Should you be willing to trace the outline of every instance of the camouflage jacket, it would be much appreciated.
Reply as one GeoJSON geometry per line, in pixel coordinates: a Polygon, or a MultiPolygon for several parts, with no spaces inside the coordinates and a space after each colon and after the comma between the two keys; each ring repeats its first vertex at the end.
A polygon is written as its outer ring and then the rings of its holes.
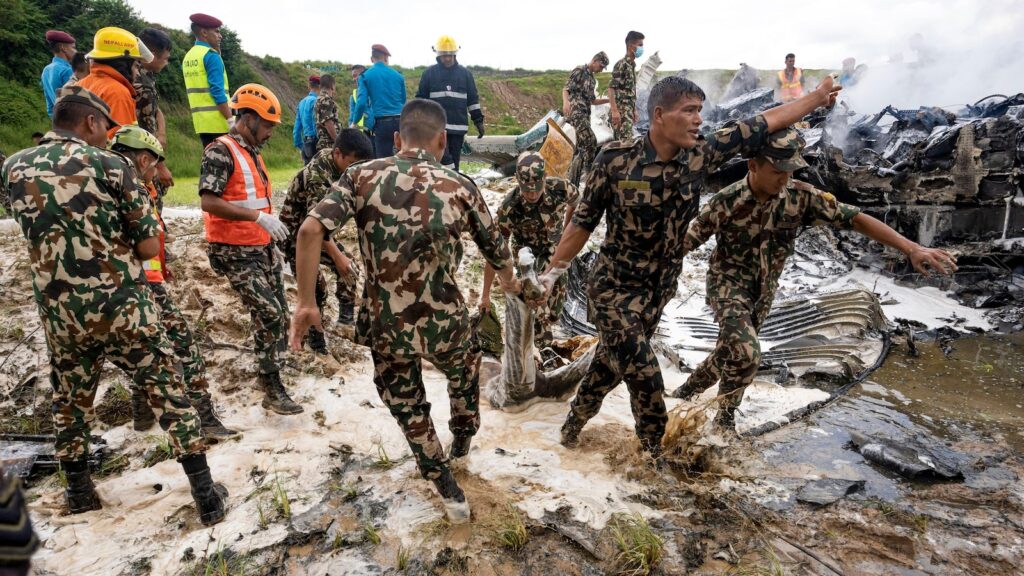
{"type": "Polygon", "coordinates": [[[471,180],[441,165],[425,150],[411,150],[392,157],[355,164],[335,183],[327,197],[310,213],[331,233],[351,218],[355,220],[363,265],[366,275],[356,328],[358,341],[378,351],[394,355],[435,354],[465,345],[471,334],[469,315],[456,281],[456,275],[463,255],[462,234],[469,233],[479,247],[482,255],[496,269],[503,269],[510,264],[509,251],[480,193],[471,180]]]}
{"type": "Polygon", "coordinates": [[[157,91],[155,74],[139,65],[133,85],[136,92],[136,113],[139,126],[153,134],[157,135],[157,116],[159,100],[159,96],[157,91]]]}
{"type": "MultiPolygon", "coordinates": [[[[215,141],[204,150],[201,162],[199,182],[199,193],[212,193],[219,197],[223,195],[229,179],[235,168],[233,156],[225,144],[215,141]]],[[[242,136],[233,129],[227,134],[234,139],[253,159],[260,155],[260,150],[248,144],[242,136]]],[[[260,166],[260,162],[256,161],[257,170],[263,181],[269,183],[269,177],[260,166]]]]}
{"type": "Polygon", "coordinates": [[[314,104],[313,110],[317,136],[317,150],[333,147],[334,143],[329,134],[328,128],[329,124],[334,126],[335,136],[341,131],[341,126],[338,114],[337,105],[332,96],[325,94],[321,94],[316,100],[314,104]]]}
{"type": "Polygon", "coordinates": [[[159,234],[159,224],[129,162],[116,153],[90,146],[71,133],[57,130],[46,133],[39,146],[15,153],[5,164],[1,179],[10,190],[14,216],[28,242],[34,293],[50,346],[89,335],[97,337],[124,329],[133,329],[160,321],[145,279],[142,264],[133,249],[139,242],[159,234]]]}
{"type": "Polygon", "coordinates": [[[853,219],[861,211],[856,207],[839,202],[832,194],[818,190],[806,183],[793,180],[777,197],[758,203],[745,178],[722,190],[712,197],[689,226],[683,245],[684,253],[693,250],[715,235],[716,242],[706,278],[707,300],[738,299],[766,312],[770,309],[787,258],[793,253],[796,237],[804,227],[830,225],[848,229],[853,227],[853,219]]]}
{"type": "Polygon", "coordinates": [[[590,118],[591,105],[595,97],[596,83],[596,78],[586,65],[580,65],[571,71],[565,86],[568,93],[571,110],[570,116],[590,118]]]}
{"type": "Polygon", "coordinates": [[[615,102],[621,114],[627,109],[630,113],[635,109],[636,99],[636,80],[635,63],[634,59],[627,57],[622,57],[614,66],[612,73],[612,77],[609,87],[615,90],[615,102]]]}
{"type": "Polygon", "coordinates": [[[545,181],[544,193],[536,203],[530,203],[523,199],[518,186],[512,189],[506,196],[497,212],[497,224],[504,238],[511,240],[513,255],[517,255],[520,248],[528,245],[536,255],[551,255],[560,240],[567,207],[575,207],[579,200],[579,194],[575,185],[562,178],[547,177],[545,181]]]}
{"type": "Polygon", "coordinates": [[[595,306],[619,307],[625,294],[674,294],[676,281],[684,259],[683,241],[689,222],[697,214],[700,194],[708,175],[738,153],[758,150],[768,141],[767,123],[761,115],[727,125],[706,138],[701,135],[695,148],[682,150],[669,161],[660,161],[647,135],[609,144],[598,154],[572,222],[592,232],[606,214],[607,231],[591,276],[590,297],[595,306]]]}
{"type": "Polygon", "coordinates": [[[283,203],[279,217],[289,230],[289,246],[294,246],[295,239],[299,228],[308,215],[316,206],[330,191],[332,183],[341,176],[341,172],[338,168],[332,156],[333,148],[318,151],[310,161],[292,180],[283,203]]]}

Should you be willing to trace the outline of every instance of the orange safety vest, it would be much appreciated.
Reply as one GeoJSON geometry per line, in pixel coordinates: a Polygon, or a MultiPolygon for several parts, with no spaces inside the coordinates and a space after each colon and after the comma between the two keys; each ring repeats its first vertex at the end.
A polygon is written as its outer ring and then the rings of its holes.
{"type": "Polygon", "coordinates": [[[783,102],[794,100],[803,96],[802,79],[802,69],[795,67],[792,81],[787,80],[785,69],[779,71],[778,76],[780,87],[780,95],[783,102]]]}
{"type": "Polygon", "coordinates": [[[153,202],[153,212],[158,221],[160,229],[159,236],[159,252],[157,256],[143,262],[143,267],[147,281],[150,283],[162,283],[165,279],[163,273],[166,265],[165,258],[165,225],[156,209],[157,192],[152,183],[148,183],[147,187],[150,197],[153,202]]]}
{"type": "MultiPolygon", "coordinates": [[[[264,212],[271,213],[271,186],[269,180],[265,180],[266,168],[261,155],[257,155],[259,168],[250,155],[229,134],[215,139],[227,147],[234,160],[234,169],[229,179],[222,198],[231,204],[264,212]]],[[[203,212],[207,242],[249,246],[264,246],[269,244],[271,240],[269,233],[253,221],[228,220],[203,212]]]]}

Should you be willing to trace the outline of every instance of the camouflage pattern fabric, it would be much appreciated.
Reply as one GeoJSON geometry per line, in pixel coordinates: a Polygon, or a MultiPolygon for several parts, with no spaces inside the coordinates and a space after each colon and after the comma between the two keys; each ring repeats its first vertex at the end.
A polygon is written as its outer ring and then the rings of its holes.
{"type": "MultiPolygon", "coordinates": [[[[316,153],[310,161],[293,179],[286,194],[279,217],[288,228],[289,236],[282,246],[285,256],[294,272],[295,268],[296,239],[298,231],[306,217],[327,194],[330,190],[332,183],[340,177],[341,173],[332,157],[333,145],[316,153]]],[[[355,303],[355,284],[348,282],[336,273],[335,292],[340,307],[351,311],[355,303]]],[[[327,300],[328,288],[324,274],[320,271],[317,278],[316,289],[316,302],[322,313],[327,300]]],[[[321,265],[335,271],[334,263],[326,253],[321,253],[321,265]]],[[[352,258],[340,242],[335,241],[336,246],[347,256],[352,258]]],[[[354,258],[352,266],[357,266],[354,258]]]]}
{"type": "Polygon", "coordinates": [[[480,426],[479,401],[479,368],[482,352],[472,343],[439,353],[413,356],[394,356],[373,350],[374,382],[380,397],[400,426],[415,457],[421,475],[428,480],[439,478],[448,465],[448,459],[438,438],[430,413],[431,404],[427,400],[422,378],[421,358],[428,360],[447,377],[451,417],[449,421],[449,428],[454,435],[474,436],[480,426]]]}
{"type": "Polygon", "coordinates": [[[314,114],[314,122],[316,127],[317,139],[316,147],[317,151],[333,148],[334,142],[328,131],[328,126],[333,125],[336,136],[341,131],[341,124],[338,114],[337,105],[332,96],[325,93],[318,96],[314,104],[313,110],[314,114]]]}
{"type": "MultiPolygon", "coordinates": [[[[6,184],[4,179],[0,177],[0,206],[2,206],[6,214],[10,215],[11,211],[10,199],[6,184]]],[[[1,168],[7,159],[6,154],[0,149],[0,175],[7,172],[1,168]]]]}
{"type": "Polygon", "coordinates": [[[282,277],[282,257],[275,251],[273,243],[266,246],[247,246],[210,243],[208,250],[210,265],[214,272],[225,277],[241,298],[242,304],[250,312],[255,353],[257,357],[259,374],[268,374],[279,372],[281,365],[279,355],[285,347],[289,321],[288,309],[282,277]]]}
{"type": "MultiPolygon", "coordinates": [[[[200,193],[212,193],[219,197],[223,196],[227,186],[228,181],[234,170],[234,159],[226,144],[215,140],[204,149],[200,168],[199,189],[200,193]]],[[[242,136],[232,129],[228,134],[244,150],[254,159],[260,155],[260,150],[248,144],[242,136]]],[[[269,183],[269,177],[263,169],[257,160],[255,164],[260,177],[269,183]]]]}
{"type": "Polygon", "coordinates": [[[697,214],[700,193],[708,175],[738,153],[760,149],[767,140],[767,123],[759,116],[727,125],[706,138],[702,136],[694,148],[681,150],[676,157],[660,162],[648,136],[607,144],[598,156],[573,220],[576,225],[592,232],[606,215],[607,231],[592,273],[588,290],[592,320],[600,332],[596,359],[572,403],[572,411],[584,420],[599,410],[601,399],[624,378],[630,389],[639,434],[643,441],[654,446],[663,433],[665,413],[662,376],[649,342],[667,302],[673,297],[684,256],[683,241],[689,221],[697,214]]]}
{"type": "Polygon", "coordinates": [[[617,127],[613,125],[614,139],[619,140],[625,140],[633,138],[632,129],[636,105],[636,83],[635,60],[627,56],[619,60],[613,68],[610,86],[615,92],[615,102],[621,117],[621,122],[617,127]]]}
{"type": "Polygon", "coordinates": [[[152,134],[157,134],[157,116],[159,101],[159,94],[157,90],[155,74],[141,66],[137,66],[133,86],[136,92],[136,112],[138,125],[152,134]]]}
{"type": "Polygon", "coordinates": [[[210,396],[209,387],[205,372],[205,364],[198,344],[186,318],[175,304],[166,287],[161,283],[151,283],[150,288],[154,296],[154,301],[159,311],[162,324],[176,356],[181,365],[180,372],[183,376],[185,393],[188,399],[193,404],[210,396]]]}
{"type": "Polygon", "coordinates": [[[77,459],[87,453],[96,390],[104,359],[109,359],[147,390],[152,407],[169,436],[176,455],[203,451],[198,418],[183,396],[181,378],[175,371],[173,351],[160,322],[160,318],[134,247],[159,233],[159,224],[129,162],[118,154],[93,147],[66,131],[51,131],[45,135],[39,146],[16,153],[4,166],[2,180],[10,191],[14,216],[28,242],[34,292],[50,354],[57,456],[63,460],[77,459]]]}
{"type": "Polygon", "coordinates": [[[574,128],[576,135],[576,146],[570,178],[573,183],[578,185],[583,176],[588,173],[598,150],[597,141],[590,124],[592,102],[595,97],[596,83],[596,78],[586,65],[581,65],[572,70],[565,86],[569,96],[570,114],[566,120],[574,128]]]}
{"type": "MultiPolygon", "coordinates": [[[[524,199],[518,186],[508,193],[497,212],[497,225],[504,238],[511,239],[512,253],[518,263],[518,251],[523,247],[530,247],[537,260],[535,268],[539,273],[546,268],[561,237],[567,208],[576,206],[579,200],[579,193],[576,186],[561,178],[544,178],[544,190],[538,202],[530,203],[524,199]]],[[[558,321],[566,298],[567,275],[563,275],[554,286],[551,295],[543,305],[536,310],[537,335],[550,333],[552,325],[558,321]]]]}
{"type": "Polygon", "coordinates": [[[757,333],[770,310],[786,260],[793,252],[797,235],[804,227],[829,225],[851,230],[854,218],[860,211],[857,207],[838,202],[834,196],[803,182],[792,180],[779,195],[765,202],[758,202],[745,178],[714,195],[689,226],[683,245],[684,252],[691,252],[715,234],[716,242],[706,278],[706,298],[721,328],[715,351],[699,365],[687,383],[687,391],[701,392],[721,379],[720,393],[739,390],[751,382],[759,366],[760,352],[757,333]]]}

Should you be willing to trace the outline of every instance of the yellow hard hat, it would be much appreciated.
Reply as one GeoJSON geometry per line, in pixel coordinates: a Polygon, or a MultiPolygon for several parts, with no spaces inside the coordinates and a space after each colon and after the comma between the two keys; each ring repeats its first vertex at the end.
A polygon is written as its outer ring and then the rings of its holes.
{"type": "Polygon", "coordinates": [[[457,53],[458,47],[454,38],[448,35],[442,35],[438,40],[433,50],[439,55],[453,55],[457,53]]]}
{"type": "Polygon", "coordinates": [[[94,48],[85,56],[90,59],[98,60],[128,57],[139,60],[143,59],[139,46],[138,38],[133,34],[121,28],[115,27],[106,27],[97,31],[94,38],[94,48]]]}

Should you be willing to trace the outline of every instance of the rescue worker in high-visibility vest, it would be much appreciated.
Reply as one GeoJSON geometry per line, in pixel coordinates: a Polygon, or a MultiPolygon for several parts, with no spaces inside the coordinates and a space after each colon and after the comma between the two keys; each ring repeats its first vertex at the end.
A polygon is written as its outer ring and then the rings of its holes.
{"type": "Polygon", "coordinates": [[[777,99],[784,103],[790,102],[804,96],[804,77],[802,69],[795,67],[795,56],[792,52],[785,56],[785,69],[778,71],[776,79],[777,99]]]}
{"type": "MultiPolygon", "coordinates": [[[[85,56],[91,61],[90,73],[77,84],[96,95],[108,105],[112,118],[121,125],[137,124],[136,99],[136,91],[133,84],[138,62],[152,62],[153,55],[132,32],[116,27],[105,27],[95,33],[93,50],[85,56]]],[[[108,138],[112,138],[118,127],[111,127],[108,132],[108,138]]]]}
{"type": "MultiPolygon", "coordinates": [[[[166,265],[164,245],[166,232],[166,227],[155,206],[157,191],[154,185],[158,163],[164,160],[164,150],[156,136],[136,125],[122,126],[115,134],[110,147],[130,160],[153,205],[153,210],[160,227],[159,235],[160,249],[157,255],[143,262],[145,277],[154,296],[153,300],[159,310],[160,320],[174,349],[176,357],[181,361],[186,397],[199,415],[203,435],[209,440],[234,437],[238,433],[227,428],[217,419],[205,374],[205,365],[197,341],[189,327],[188,321],[175,304],[164,283],[173,279],[166,265]]],[[[134,428],[139,431],[147,430],[155,424],[155,416],[148,402],[148,396],[141,385],[132,388],[132,408],[134,419],[134,428]]]]}
{"type": "Polygon", "coordinates": [[[349,102],[349,109],[350,113],[348,121],[348,126],[357,128],[361,130],[373,141],[373,135],[374,121],[372,105],[368,103],[366,111],[358,118],[354,118],[354,113],[359,94],[358,90],[359,78],[366,71],[366,67],[361,64],[356,64],[351,69],[351,77],[355,86],[352,91],[349,102]]]}
{"type": "Polygon", "coordinates": [[[228,120],[231,116],[231,110],[228,103],[228,79],[223,60],[219,52],[221,39],[220,28],[223,24],[221,20],[205,14],[197,13],[190,16],[192,32],[196,39],[196,43],[186,54],[182,62],[182,68],[190,110],[192,115],[194,129],[205,147],[217,138],[228,132],[228,120]]]}
{"type": "Polygon", "coordinates": [[[288,310],[282,278],[283,257],[273,244],[287,239],[287,227],[272,212],[270,179],[260,152],[281,120],[281,108],[278,98],[264,86],[251,83],[240,87],[229,100],[236,119],[228,134],[216,138],[204,151],[200,171],[199,191],[204,219],[209,261],[213,271],[227,279],[250,313],[260,382],[265,394],[262,406],[280,414],[300,414],[304,409],[292,400],[284,389],[279,373],[281,366],[279,354],[287,346],[288,310]]]}

